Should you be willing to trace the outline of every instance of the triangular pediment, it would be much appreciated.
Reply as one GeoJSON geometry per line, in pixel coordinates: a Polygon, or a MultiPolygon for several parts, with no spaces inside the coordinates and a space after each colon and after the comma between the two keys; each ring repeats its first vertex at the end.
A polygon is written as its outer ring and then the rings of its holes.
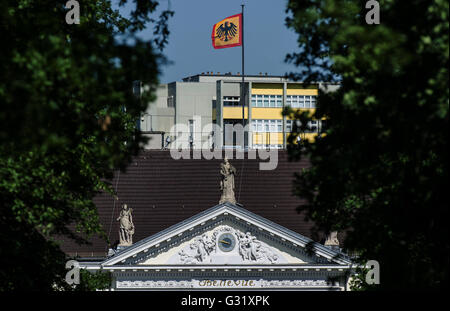
{"type": "Polygon", "coordinates": [[[163,266],[198,265],[306,265],[316,264],[347,265],[351,262],[346,256],[297,233],[287,229],[231,203],[224,203],[209,209],[154,235],[142,240],[110,257],[100,265],[105,266],[121,265],[128,266],[140,266],[159,265],[163,266]]]}

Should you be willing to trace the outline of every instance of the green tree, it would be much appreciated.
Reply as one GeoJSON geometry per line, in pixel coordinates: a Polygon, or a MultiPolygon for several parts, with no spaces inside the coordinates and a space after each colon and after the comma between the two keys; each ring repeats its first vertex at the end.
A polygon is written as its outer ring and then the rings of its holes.
{"type": "Polygon", "coordinates": [[[112,277],[111,272],[98,271],[94,272],[89,272],[84,269],[80,269],[80,284],[74,286],[73,291],[90,291],[103,290],[107,290],[111,287],[112,281],[112,277]]]}
{"type": "Polygon", "coordinates": [[[365,20],[367,1],[345,0],[291,0],[288,4],[287,25],[298,33],[299,50],[287,56],[287,60],[299,66],[299,72],[290,74],[294,78],[309,81],[340,81],[340,88],[335,92],[319,91],[318,108],[313,116],[287,109],[285,113],[301,120],[327,118],[327,130],[315,143],[305,142],[304,149],[290,148],[292,158],[308,157],[312,163],[310,168],[296,175],[294,191],[298,195],[308,199],[309,204],[305,209],[309,218],[315,221],[318,229],[326,231],[335,230],[345,233],[344,245],[346,250],[357,254],[361,265],[372,258],[380,263],[380,285],[362,286],[371,289],[441,288],[448,285],[449,272],[448,191],[445,185],[448,181],[448,159],[449,61],[449,3],[444,0],[379,1],[381,24],[368,25],[365,20]]]}
{"type": "MultiPolygon", "coordinates": [[[[158,3],[152,0],[136,0],[129,18],[121,16],[108,0],[80,1],[80,24],[66,24],[66,1],[9,0],[0,2],[0,29],[2,41],[0,56],[0,142],[0,259],[0,290],[50,290],[64,278],[66,258],[54,240],[56,236],[70,237],[83,244],[91,234],[105,235],[99,224],[97,211],[92,199],[99,191],[113,191],[107,181],[114,169],[123,168],[144,140],[136,129],[136,122],[146,107],[146,103],[154,97],[159,64],[164,60],[154,47],[162,48],[167,41],[167,18],[174,14],[166,9],[157,20],[152,19],[158,3]],[[132,82],[139,79],[149,85],[149,91],[144,93],[141,100],[132,94],[132,82]],[[137,34],[150,22],[154,22],[155,38],[149,41],[138,40],[137,34]]],[[[121,0],[123,6],[127,1],[121,0]]]]}

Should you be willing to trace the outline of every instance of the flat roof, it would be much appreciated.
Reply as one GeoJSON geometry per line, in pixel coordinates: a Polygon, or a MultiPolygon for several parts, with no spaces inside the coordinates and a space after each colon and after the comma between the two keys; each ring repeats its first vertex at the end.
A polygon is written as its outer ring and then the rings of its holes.
{"type": "MultiPolygon", "coordinates": [[[[185,77],[186,78],[182,78],[182,82],[212,82],[222,80],[225,82],[240,82],[242,79],[242,75],[238,74],[233,74],[230,72],[226,73],[222,73],[218,72],[216,73],[210,72],[206,72],[208,73],[203,73],[185,77]]],[[[283,82],[303,84],[307,82],[301,81],[297,81],[290,79],[286,76],[274,75],[269,75],[266,73],[262,74],[257,75],[244,75],[248,82],[256,82],[279,83],[283,83],[283,82]]],[[[318,82],[314,81],[312,82],[308,82],[308,84],[326,84],[339,85],[341,82],[318,82]]]]}

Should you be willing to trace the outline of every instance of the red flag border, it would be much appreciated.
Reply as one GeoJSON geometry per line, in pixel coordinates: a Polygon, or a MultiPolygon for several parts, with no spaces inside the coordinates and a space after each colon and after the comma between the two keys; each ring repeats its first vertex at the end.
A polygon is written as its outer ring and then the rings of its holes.
{"type": "Polygon", "coordinates": [[[239,32],[239,42],[237,43],[227,45],[217,46],[215,44],[215,36],[214,32],[216,25],[220,23],[220,22],[213,25],[211,38],[214,49],[231,48],[229,47],[241,46],[242,44],[242,27],[243,29],[242,20],[242,13],[240,13],[224,18],[222,21],[226,19],[232,18],[238,16],[239,16],[239,25],[240,23],[239,32]]]}

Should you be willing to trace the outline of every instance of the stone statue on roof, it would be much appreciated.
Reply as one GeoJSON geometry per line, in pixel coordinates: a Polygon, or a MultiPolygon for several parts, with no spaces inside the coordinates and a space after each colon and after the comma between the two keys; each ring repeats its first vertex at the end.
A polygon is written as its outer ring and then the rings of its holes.
{"type": "Polygon", "coordinates": [[[339,247],[338,233],[337,231],[333,231],[329,233],[324,244],[326,246],[335,246],[339,247]]]}
{"type": "Polygon", "coordinates": [[[122,205],[122,211],[121,209],[120,216],[116,219],[120,222],[119,235],[119,239],[120,241],[119,246],[128,246],[132,245],[132,237],[134,233],[134,226],[132,218],[132,209],[130,208],[125,204],[122,205]]]}
{"type": "Polygon", "coordinates": [[[230,164],[227,157],[225,157],[220,170],[221,176],[220,189],[222,193],[219,203],[229,202],[235,204],[236,202],[234,190],[235,184],[234,178],[236,173],[236,169],[230,164]]]}

